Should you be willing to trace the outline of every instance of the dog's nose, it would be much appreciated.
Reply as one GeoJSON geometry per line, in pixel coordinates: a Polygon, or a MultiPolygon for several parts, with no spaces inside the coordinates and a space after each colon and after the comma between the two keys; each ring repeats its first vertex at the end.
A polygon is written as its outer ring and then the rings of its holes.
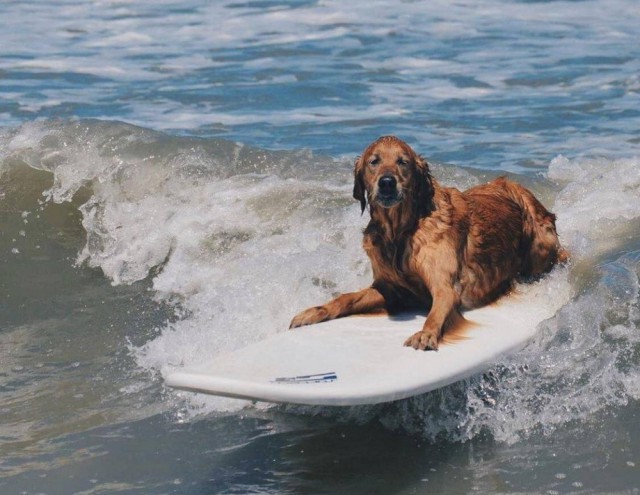
{"type": "Polygon", "coordinates": [[[395,193],[396,189],[397,182],[394,176],[382,176],[378,182],[378,186],[380,194],[385,195],[391,195],[395,193]]]}

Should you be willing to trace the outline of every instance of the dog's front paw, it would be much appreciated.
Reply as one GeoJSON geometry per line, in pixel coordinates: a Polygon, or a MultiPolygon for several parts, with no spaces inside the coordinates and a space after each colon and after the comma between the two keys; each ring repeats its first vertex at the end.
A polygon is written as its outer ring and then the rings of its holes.
{"type": "Polygon", "coordinates": [[[438,350],[438,345],[439,337],[437,332],[432,332],[423,330],[414,334],[405,341],[404,346],[412,347],[417,350],[438,350]]]}
{"type": "Polygon", "coordinates": [[[293,318],[290,324],[290,329],[313,324],[321,322],[329,319],[328,311],[323,307],[319,306],[317,307],[310,308],[300,313],[293,318]]]}

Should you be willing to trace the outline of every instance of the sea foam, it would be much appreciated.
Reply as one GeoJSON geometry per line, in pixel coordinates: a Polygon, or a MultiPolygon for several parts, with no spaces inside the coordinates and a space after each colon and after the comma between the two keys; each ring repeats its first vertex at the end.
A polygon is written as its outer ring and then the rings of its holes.
{"type": "MultiPolygon", "coordinates": [[[[351,197],[352,159],[331,160],[305,152],[268,152],[228,141],[177,138],[122,124],[90,121],[31,123],[6,137],[2,155],[52,174],[53,186],[44,192],[43,201],[63,202],[78,201],[87,240],[76,261],[101,270],[116,285],[149,279],[155,298],[175,306],[177,319],[157,329],[156,335],[143,345],[130,347],[138,366],[156,381],[168,370],[211,363],[219,353],[235,349],[287,328],[290,318],[301,309],[325,301],[336,294],[370,285],[372,274],[360,245],[362,228],[368,223],[351,197]]],[[[522,288],[572,296],[555,317],[542,324],[538,335],[525,350],[504,360],[485,373],[429,394],[386,406],[336,409],[288,407],[294,413],[329,415],[351,421],[372,421],[432,438],[443,436],[464,440],[489,429],[496,438],[510,442],[534,432],[549,432],[568,421],[586,420],[606,408],[638,397],[638,366],[627,357],[638,351],[638,261],[640,257],[632,248],[623,257],[616,252],[638,234],[639,161],[633,158],[612,160],[556,157],[550,164],[548,178],[530,184],[543,197],[551,197],[561,239],[572,254],[570,266],[555,270],[539,287],[522,288]]],[[[246,407],[249,403],[167,391],[166,407],[180,412],[181,421],[209,413],[246,407]]],[[[478,177],[460,168],[433,164],[434,174],[446,184],[464,189],[478,182],[478,177]]]]}

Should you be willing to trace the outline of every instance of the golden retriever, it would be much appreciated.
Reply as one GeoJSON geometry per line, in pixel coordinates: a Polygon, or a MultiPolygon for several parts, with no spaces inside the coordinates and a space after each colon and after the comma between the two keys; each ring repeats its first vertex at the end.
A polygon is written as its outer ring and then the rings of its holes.
{"type": "Polygon", "coordinates": [[[368,203],[371,219],[364,232],[363,247],[371,261],[374,281],[371,286],[358,292],[344,294],[321,306],[309,308],[293,318],[290,327],[294,328],[350,315],[385,311],[392,313],[417,307],[430,308],[421,330],[408,338],[404,345],[419,349],[437,349],[443,333],[456,322],[463,321],[459,310],[475,308],[492,302],[508,291],[516,279],[538,277],[551,269],[554,264],[568,259],[567,253],[560,245],[555,226],[555,215],[549,212],[528,189],[503,177],[463,192],[453,188],[443,187],[431,176],[428,163],[407,144],[394,136],[384,136],[369,145],[355,163],[353,197],[360,201],[363,213],[368,203]]]}

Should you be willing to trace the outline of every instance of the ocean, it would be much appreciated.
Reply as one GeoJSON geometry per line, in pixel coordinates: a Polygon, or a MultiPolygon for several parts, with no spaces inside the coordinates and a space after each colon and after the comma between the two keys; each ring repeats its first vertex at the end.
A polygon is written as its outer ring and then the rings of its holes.
{"type": "Polygon", "coordinates": [[[456,0],[452,1],[314,0],[56,0],[25,2],[0,2],[0,477],[1,494],[460,494],[639,494],[640,488],[640,7],[636,0],[578,1],[456,0]],[[325,408],[263,404],[177,392],[163,387],[163,372],[215,361],[217,355],[286,329],[291,316],[338,293],[366,287],[373,276],[359,242],[367,220],[351,196],[353,159],[377,136],[398,135],[428,159],[441,183],[463,189],[505,174],[532,189],[557,216],[558,231],[573,260],[541,282],[549,293],[569,293],[568,301],[523,350],[470,379],[412,399],[374,406],[325,408]]]}

